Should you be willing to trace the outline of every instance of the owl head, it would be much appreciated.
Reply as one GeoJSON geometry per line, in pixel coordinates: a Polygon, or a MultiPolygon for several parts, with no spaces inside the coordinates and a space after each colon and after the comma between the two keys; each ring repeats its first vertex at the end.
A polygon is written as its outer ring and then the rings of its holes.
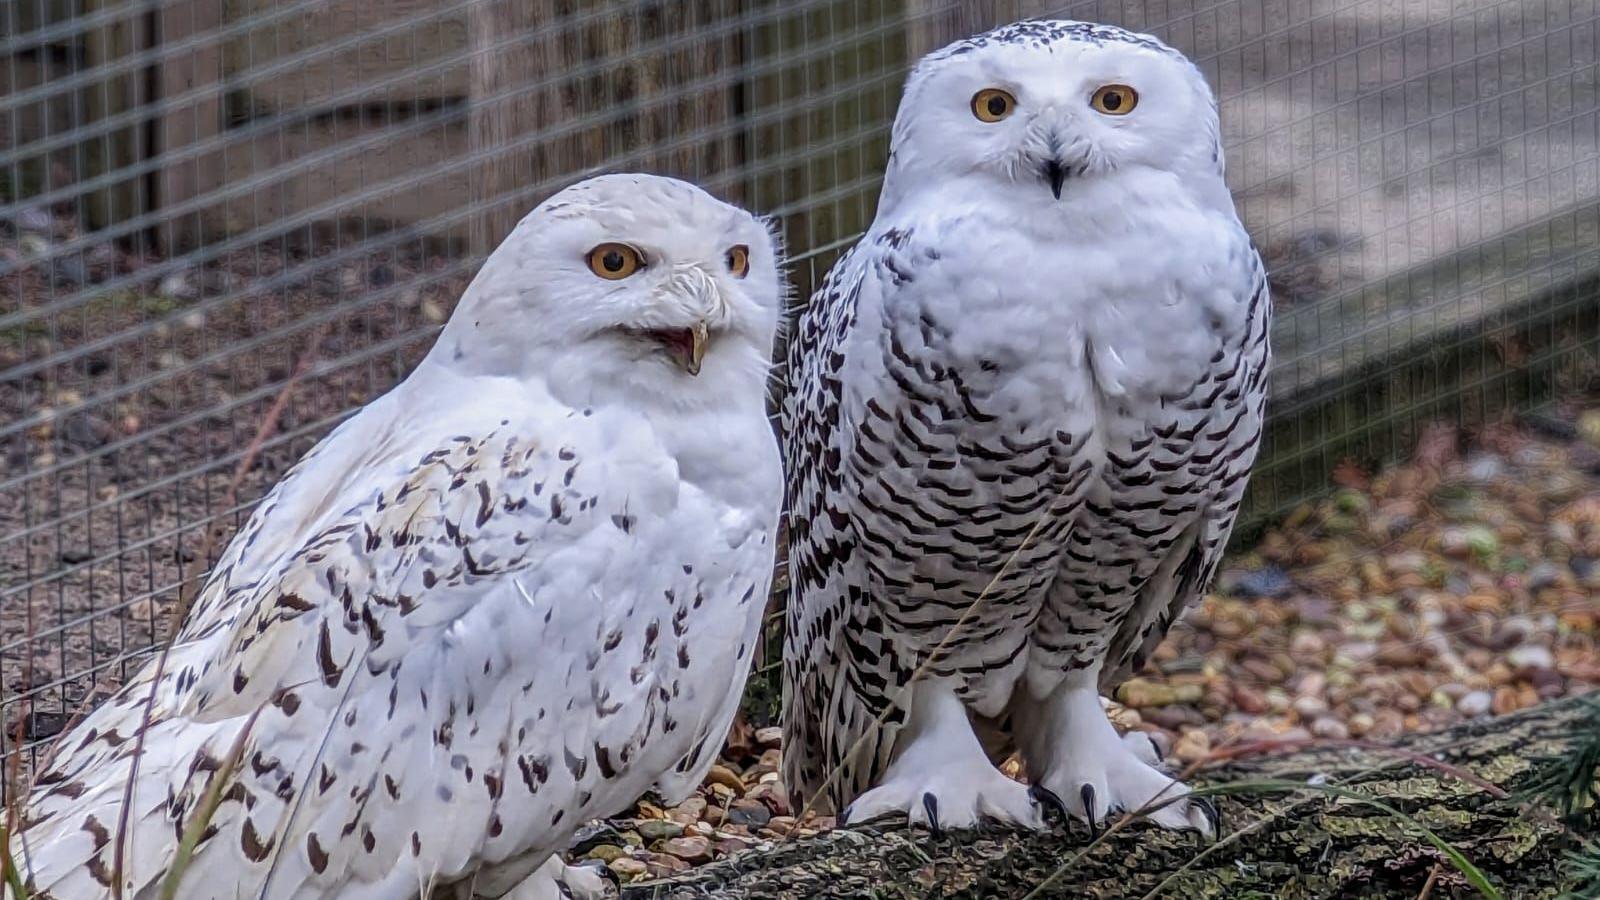
{"type": "Polygon", "coordinates": [[[641,174],[616,174],[594,177],[557,192],[529,213],[484,263],[440,337],[431,357],[438,361],[484,373],[539,377],[571,403],[591,403],[622,392],[678,404],[762,396],[783,302],[777,242],[767,223],[681,180],[641,174]]]}
{"type": "Polygon", "coordinates": [[[894,124],[891,159],[884,189],[884,206],[892,205],[911,184],[926,185],[962,179],[990,189],[1025,189],[1058,201],[1074,192],[1076,184],[1137,171],[1155,171],[1220,186],[1222,161],[1215,100],[1203,76],[1185,57],[1153,38],[1113,27],[1079,22],[1034,20],[1015,23],[947,46],[925,57],[913,71],[894,124]]]}

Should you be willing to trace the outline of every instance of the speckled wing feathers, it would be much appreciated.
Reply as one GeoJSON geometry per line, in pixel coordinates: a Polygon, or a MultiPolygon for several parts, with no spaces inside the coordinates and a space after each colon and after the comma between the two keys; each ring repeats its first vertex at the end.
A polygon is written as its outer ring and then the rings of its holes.
{"type": "MultiPolygon", "coordinates": [[[[198,631],[175,647],[160,685],[140,770],[130,836],[129,897],[155,889],[184,826],[228,749],[254,714],[243,757],[188,877],[203,885],[219,878],[270,897],[395,897],[428,882],[477,875],[485,887],[513,883],[586,817],[627,803],[657,780],[678,794],[704,774],[738,697],[721,672],[749,652],[748,609],[765,592],[772,551],[759,527],[717,536],[719,516],[658,456],[593,452],[638,435],[605,435],[594,422],[575,416],[560,424],[561,444],[547,444],[506,423],[487,433],[453,435],[303,542],[266,577],[233,584],[198,631]],[[616,565],[652,543],[661,547],[642,571],[616,565]],[[674,536],[695,531],[712,551],[699,555],[674,536]]],[[[24,838],[35,858],[34,885],[56,898],[105,896],[113,846],[102,836],[115,830],[128,761],[153,673],[146,672],[71,733],[36,789],[24,838]]],[[[248,526],[237,540],[249,543],[261,530],[248,526]]],[[[212,585],[230,583],[221,569],[212,585]]]]}

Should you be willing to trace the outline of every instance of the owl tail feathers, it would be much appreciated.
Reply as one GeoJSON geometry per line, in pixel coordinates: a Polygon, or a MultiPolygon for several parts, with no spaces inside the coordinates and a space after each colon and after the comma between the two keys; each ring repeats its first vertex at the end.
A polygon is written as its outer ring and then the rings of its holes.
{"type": "MultiPolygon", "coordinates": [[[[850,802],[873,785],[890,763],[904,719],[904,709],[898,706],[881,715],[885,708],[867,703],[844,677],[831,692],[804,691],[800,702],[793,702],[786,682],[783,704],[783,770],[791,807],[798,814],[807,808],[819,814],[841,815],[850,802]],[[820,695],[827,698],[825,703],[805,702],[820,695]]],[[[900,699],[902,704],[909,702],[909,686],[900,699]]]]}
{"type": "MultiPolygon", "coordinates": [[[[202,725],[167,721],[150,724],[139,760],[129,814],[122,815],[132,767],[134,740],[117,738],[116,752],[106,753],[105,732],[85,731],[88,722],[63,737],[64,752],[34,786],[23,813],[24,827],[11,840],[11,852],[30,898],[101,900],[110,895],[120,843],[122,895],[131,900],[154,900],[175,857],[184,830],[199,807],[241,723],[232,721],[202,725]]],[[[224,802],[209,820],[207,834],[225,829],[233,803],[224,802]]]]}

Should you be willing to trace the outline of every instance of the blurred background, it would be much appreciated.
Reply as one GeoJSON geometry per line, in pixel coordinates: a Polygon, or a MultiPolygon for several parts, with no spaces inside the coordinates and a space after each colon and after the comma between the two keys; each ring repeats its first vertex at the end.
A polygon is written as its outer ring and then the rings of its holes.
{"type": "MultiPolygon", "coordinates": [[[[1018,17],[1044,15],[1109,22],[1156,34],[1194,59],[1219,94],[1230,187],[1272,274],[1277,307],[1270,425],[1233,558],[1216,590],[1173,635],[1149,671],[1119,692],[1116,716],[1192,760],[1226,740],[1387,736],[1529,705],[1600,683],[1594,644],[1600,582],[1600,140],[1595,0],[1106,0],[1067,3],[791,0],[3,0],[0,39],[0,724],[7,757],[48,738],[159,646],[181,581],[199,576],[264,489],[343,415],[390,387],[420,357],[484,255],[535,202],[581,175],[627,168],[679,175],[781,222],[799,302],[872,218],[893,114],[908,65],[943,43],[1018,17]]],[[[774,655],[766,655],[728,755],[731,791],[756,820],[788,814],[772,784],[774,655]]]]}

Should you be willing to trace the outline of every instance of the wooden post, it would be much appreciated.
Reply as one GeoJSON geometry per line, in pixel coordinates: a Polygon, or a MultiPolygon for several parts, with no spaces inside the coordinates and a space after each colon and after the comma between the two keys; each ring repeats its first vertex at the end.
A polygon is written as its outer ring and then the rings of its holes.
{"type": "MultiPolygon", "coordinates": [[[[90,68],[109,65],[152,46],[153,38],[148,23],[148,3],[131,4],[123,17],[101,27],[90,29],[83,36],[87,63],[90,68]]],[[[143,69],[134,69],[112,74],[82,91],[87,117],[86,125],[147,106],[150,99],[143,69]]],[[[144,128],[137,122],[86,141],[82,151],[85,170],[79,174],[83,178],[97,177],[131,167],[146,157],[144,128]]],[[[147,210],[149,202],[143,176],[132,176],[87,193],[85,203],[89,227],[102,228],[137,216],[147,210]]],[[[112,0],[83,0],[86,15],[113,6],[112,0]]]]}
{"type": "Polygon", "coordinates": [[[558,85],[517,89],[549,79],[573,59],[573,42],[558,25],[558,0],[479,0],[469,7],[469,42],[470,152],[475,156],[489,154],[473,167],[471,198],[477,210],[471,223],[470,244],[472,254],[486,257],[513,228],[529,205],[518,192],[570,169],[578,161],[564,152],[573,145],[572,139],[526,144],[526,137],[541,128],[550,129],[569,122],[574,116],[558,85]]]}
{"type": "MultiPolygon", "coordinates": [[[[223,130],[222,49],[219,42],[212,40],[186,51],[179,51],[163,57],[159,73],[159,85],[163,102],[172,102],[157,122],[155,152],[169,154],[218,136],[223,130]],[[198,98],[173,100],[199,88],[208,92],[198,98]]],[[[222,154],[209,152],[193,157],[165,162],[159,173],[157,203],[169,207],[202,195],[222,184],[222,154]]],[[[169,46],[221,27],[224,4],[218,0],[167,0],[158,13],[161,44],[169,46]]],[[[157,229],[157,239],[168,254],[194,247],[203,240],[204,217],[197,211],[175,215],[157,229]]]]}

